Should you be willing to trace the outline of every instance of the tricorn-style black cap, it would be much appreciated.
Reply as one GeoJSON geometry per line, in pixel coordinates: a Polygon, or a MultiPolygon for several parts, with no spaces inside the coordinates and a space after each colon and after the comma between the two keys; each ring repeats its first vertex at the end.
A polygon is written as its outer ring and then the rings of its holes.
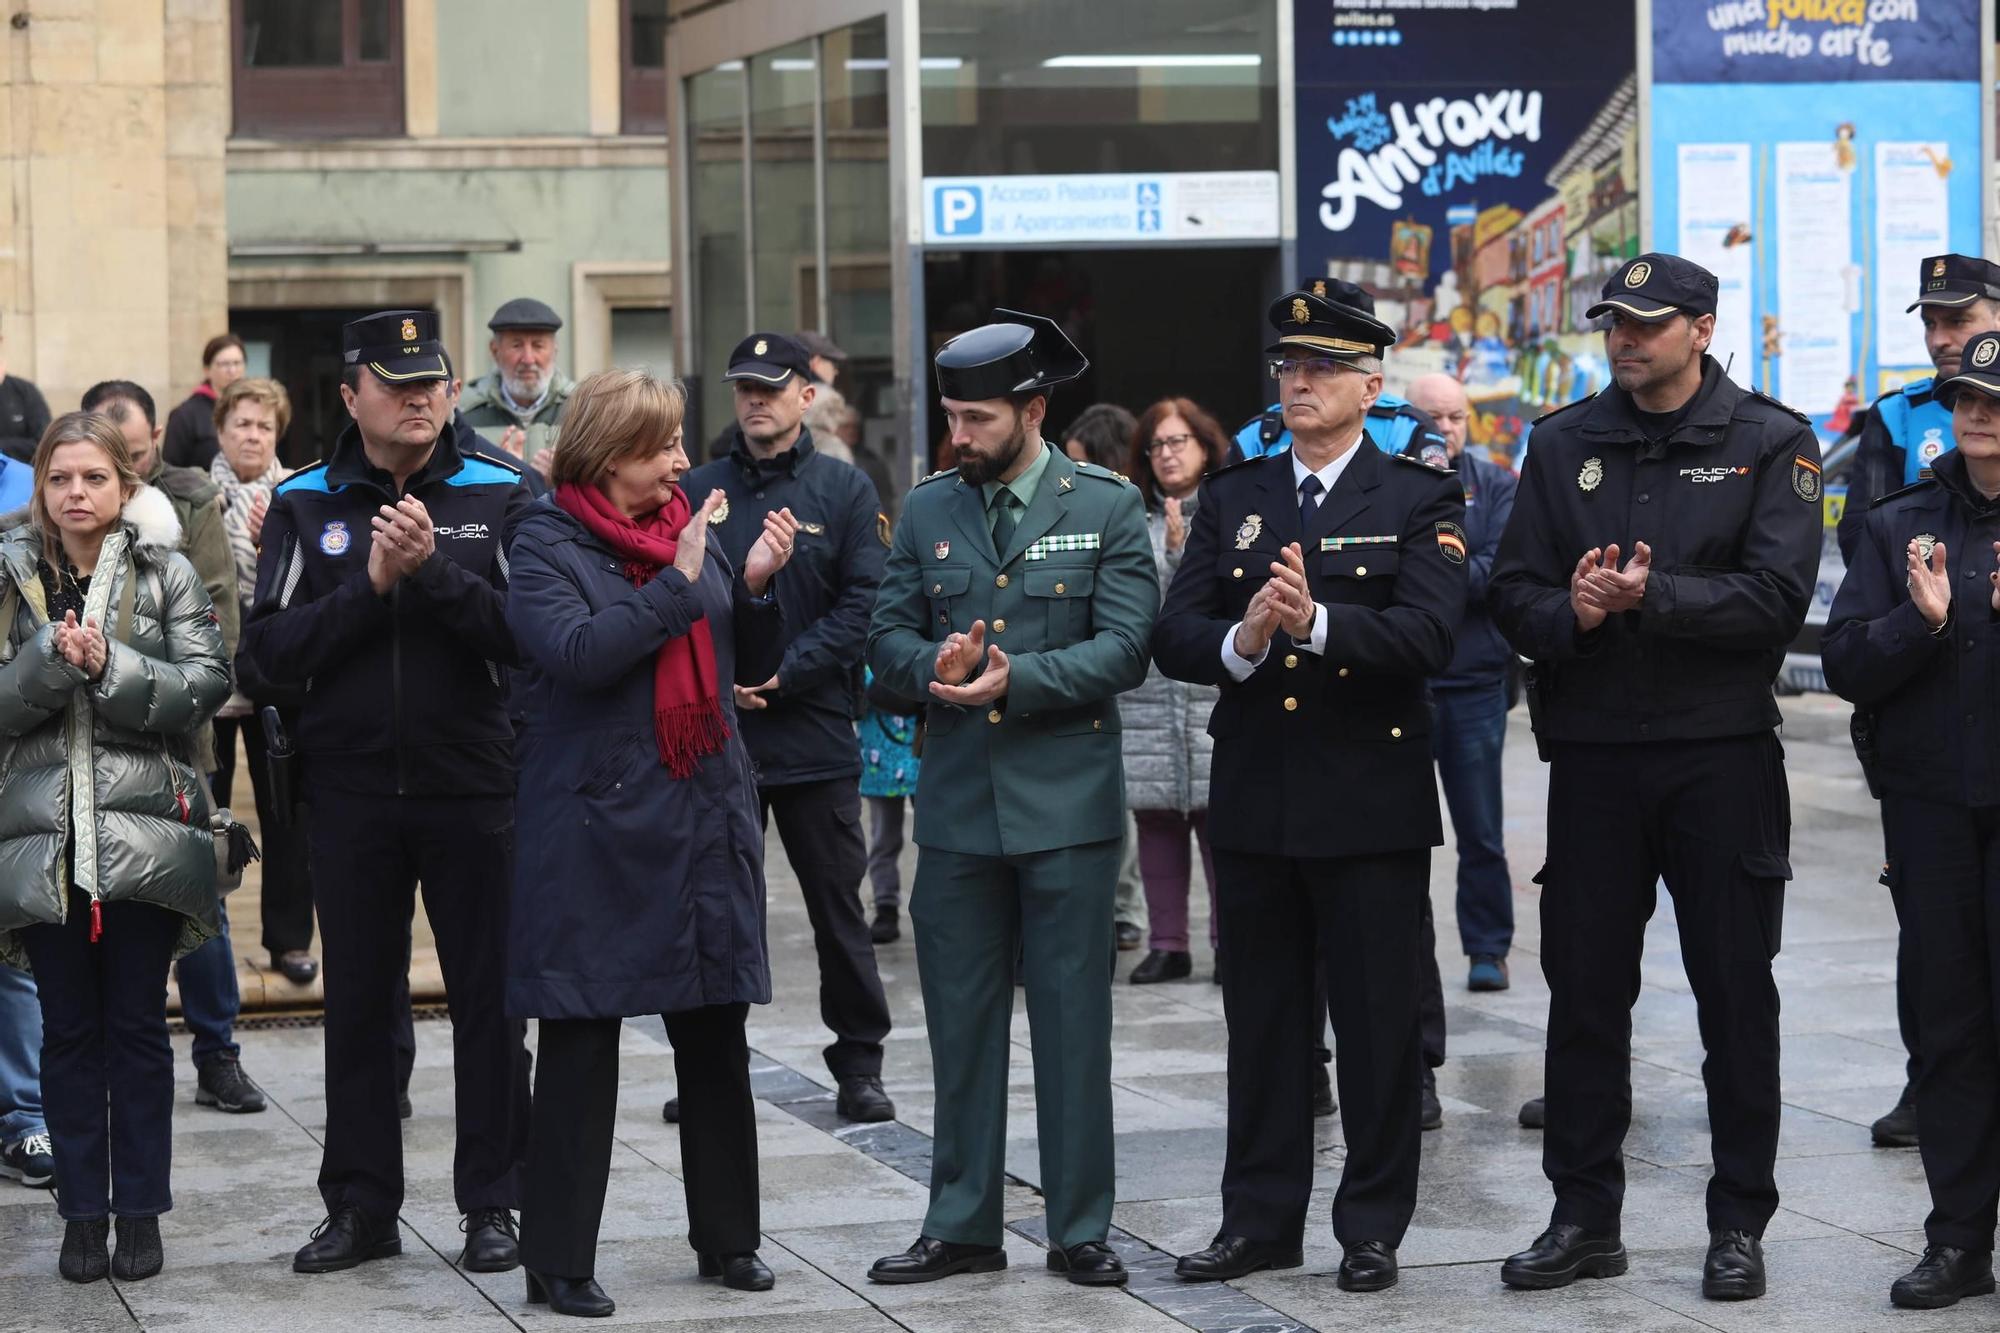
{"type": "Polygon", "coordinates": [[[381,311],[343,326],[343,356],[345,363],[364,365],[380,379],[391,384],[451,378],[451,371],[439,334],[439,316],[433,312],[414,310],[381,311]]]}
{"type": "Polygon", "coordinates": [[[1965,344],[1961,356],[1959,373],[1938,382],[1934,390],[1935,397],[1949,409],[1963,389],[1970,388],[2000,399],[2000,332],[1984,332],[1975,336],[1965,344]]]}
{"type": "Polygon", "coordinates": [[[1652,251],[1627,262],[1604,283],[1600,300],[1584,313],[1587,320],[1616,312],[1646,323],[1658,323],[1680,313],[1693,317],[1716,314],[1719,284],[1715,275],[1700,265],[1680,256],[1652,251]]]}
{"type": "Polygon", "coordinates": [[[1046,390],[1076,378],[1088,370],[1089,362],[1053,320],[1042,316],[996,307],[992,323],[964,332],[945,343],[934,357],[940,396],[962,401],[981,401],[1046,390]]]}
{"type": "Polygon", "coordinates": [[[557,331],[563,327],[563,321],[553,308],[538,300],[528,297],[517,297],[501,304],[487,324],[490,330],[497,331],[511,329],[557,331]]]}
{"type": "Polygon", "coordinates": [[[750,380],[773,386],[784,385],[795,375],[810,377],[809,359],[805,349],[789,336],[775,333],[761,332],[749,335],[733,348],[723,379],[728,380],[750,380]]]}
{"type": "Polygon", "coordinates": [[[1964,306],[1980,298],[2000,300],[2000,266],[1981,258],[1955,254],[1924,258],[1920,271],[1920,296],[1907,308],[1906,313],[1927,305],[1950,307],[1964,306]]]}
{"type": "Polygon", "coordinates": [[[1268,309],[1268,320],[1279,337],[1264,350],[1269,354],[1294,349],[1340,359],[1380,355],[1397,342],[1394,329],[1373,315],[1373,298],[1356,286],[1336,279],[1309,279],[1307,285],[1278,298],[1268,309]],[[1365,307],[1354,302],[1366,301],[1365,307]]]}

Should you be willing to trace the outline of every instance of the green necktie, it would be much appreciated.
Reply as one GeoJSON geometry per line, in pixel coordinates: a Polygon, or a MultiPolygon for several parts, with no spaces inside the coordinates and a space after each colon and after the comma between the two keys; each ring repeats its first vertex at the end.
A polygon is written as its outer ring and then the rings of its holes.
{"type": "Polygon", "coordinates": [[[1003,486],[995,496],[992,535],[996,554],[1004,557],[1018,524],[1014,512],[1016,501],[1012,491],[1003,486]]]}

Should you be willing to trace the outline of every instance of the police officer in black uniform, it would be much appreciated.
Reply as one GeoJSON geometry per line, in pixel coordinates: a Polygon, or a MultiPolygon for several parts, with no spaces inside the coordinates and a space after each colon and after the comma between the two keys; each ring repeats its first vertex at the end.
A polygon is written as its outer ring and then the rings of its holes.
{"type": "Polygon", "coordinates": [[[1223,987],[1229,1035],[1229,1112],[1221,1229],[1209,1247],[1178,1262],[1183,1279],[1222,1280],[1299,1264],[1314,1164],[1308,1065],[1299,1056],[1325,1019],[1314,998],[1314,966],[1323,954],[1334,1025],[1347,1156],[1332,1212],[1343,1290],[1379,1290],[1397,1281],[1396,1252],[1414,1210],[1420,1153],[1420,944],[1431,848],[1442,841],[1424,678],[1446,667],[1465,590],[1464,501],[1454,480],[1413,459],[1384,453],[1366,437],[1365,415],[1381,389],[1380,355],[1396,340],[1390,327],[1356,309],[1300,289],[1278,299],[1269,311],[1279,339],[1268,349],[1294,443],[1288,451],[1226,468],[1210,477],[1153,637],[1154,656],[1168,677],[1221,687],[1209,730],[1215,738],[1209,811],[1222,936],[1230,954],[1223,987]]]}
{"type": "Polygon", "coordinates": [[[521,1024],[505,1018],[503,993],[513,845],[513,734],[504,699],[505,671],[516,653],[505,619],[505,537],[531,499],[517,468],[472,455],[473,432],[455,416],[456,384],[431,312],[388,311],[345,325],[342,396],[352,419],[323,460],[280,483],[265,520],[256,596],[244,626],[242,651],[266,680],[308,684],[295,742],[304,762],[311,867],[325,958],[327,1129],[319,1185],[330,1216],[294,1258],[295,1272],[325,1273],[401,1252],[396,1220],[404,1196],[394,1031],[415,889],[420,879],[452,1011],[457,1130],[453,1188],[468,1233],[461,1264],[472,1271],[505,1271],[516,1266],[517,1165],[525,1154],[528,1088],[521,1024]]]}
{"type": "Polygon", "coordinates": [[[808,911],[820,972],[821,1015],[836,1039],[823,1053],[837,1084],[836,1112],[850,1121],[876,1122],[894,1119],[894,1108],[881,1083],[883,1044],[891,1020],[859,891],[866,863],[858,785],[861,767],[854,722],[862,691],[861,662],[886,556],[888,530],[871,483],[853,466],[817,452],[802,417],[814,391],[808,354],[792,337],[754,332],[734,348],[724,377],[733,383],[737,424],[730,454],[692,470],[683,482],[690,496],[721,488],[729,500],[715,536],[733,567],[741,568],[769,513],[787,507],[800,522],[788,575],[774,584],[790,638],[774,678],[754,688],[735,687],[735,703],[744,741],[757,768],[760,802],[767,820],[773,814],[808,911]]]}
{"type": "Polygon", "coordinates": [[[1624,1187],[1621,1147],[1630,1119],[1630,1008],[1638,993],[1643,935],[1661,877],[1674,898],[1686,971],[1698,1005],[1715,1165],[1706,1203],[1711,1236],[1702,1289],[1711,1299],[1755,1298],[1765,1289],[1760,1237],[1779,1199],[1773,1173],[1780,1121],[1778,999],[1771,972],[1789,866],[1789,804],[1772,682],[1808,608],[1821,546],[1821,472],[1816,438],[1801,415],[1736,385],[1706,352],[1714,333],[1717,278],[1680,256],[1647,253],[1619,268],[1588,315],[1611,317],[1605,340],[1615,385],[1540,420],[1489,586],[1492,615],[1515,649],[1535,663],[1530,698],[1538,740],[1550,762],[1548,861],[1542,873],[1543,968],[1550,987],[1544,1167],[1556,1194],[1550,1228],[1501,1268],[1506,1284],[1540,1289],[1627,1270],[1619,1229],[1624,1187]]]}
{"type": "Polygon", "coordinates": [[[1915,1102],[1921,1152],[1933,1199],[1922,1261],[1890,1289],[1894,1305],[1936,1309],[1994,1290],[1992,1255],[2000,1180],[2000,918],[1993,905],[2000,890],[2000,507],[2000,333],[1986,332],[1967,342],[1959,372],[1937,384],[1937,398],[1951,409],[1956,448],[1935,459],[1930,476],[1884,498],[1867,510],[1829,619],[1822,654],[1828,683],[1870,717],[1876,742],[1874,764],[1904,927],[1923,963],[1916,989],[1924,1047],[1915,1102]]]}

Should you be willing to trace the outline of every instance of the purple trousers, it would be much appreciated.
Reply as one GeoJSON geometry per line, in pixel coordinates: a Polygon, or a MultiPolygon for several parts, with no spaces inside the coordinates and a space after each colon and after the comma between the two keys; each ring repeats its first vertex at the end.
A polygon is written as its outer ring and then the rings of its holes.
{"type": "Polygon", "coordinates": [[[1189,952],[1188,927],[1192,869],[1189,834],[1191,830],[1199,848],[1210,899],[1209,938],[1212,949],[1217,941],[1217,916],[1214,910],[1215,870],[1207,836],[1205,811],[1141,810],[1134,811],[1138,832],[1138,860],[1149,916],[1151,950],[1189,952]]]}

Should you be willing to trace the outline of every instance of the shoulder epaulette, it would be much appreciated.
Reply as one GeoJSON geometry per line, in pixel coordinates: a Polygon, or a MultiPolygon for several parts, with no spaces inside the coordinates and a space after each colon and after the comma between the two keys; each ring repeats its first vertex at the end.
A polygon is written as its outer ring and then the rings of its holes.
{"type": "Polygon", "coordinates": [[[916,485],[921,486],[941,478],[956,475],[956,468],[947,468],[935,471],[919,479],[916,485]]]}
{"type": "Polygon", "coordinates": [[[1536,418],[1533,423],[1537,425],[1564,412],[1593,401],[1598,394],[1594,392],[1584,397],[1553,408],[1536,418]]]}
{"type": "Polygon", "coordinates": [[[509,457],[500,457],[484,452],[475,453],[468,451],[462,454],[462,461],[469,463],[474,461],[493,464],[519,475],[525,471],[524,464],[509,457]]]}
{"type": "Polygon", "coordinates": [[[1935,476],[1926,476],[1910,484],[1876,498],[1869,506],[1871,510],[1897,498],[1937,485],[1935,476]]]}
{"type": "Polygon", "coordinates": [[[1419,468],[1437,478],[1451,481],[1455,486],[1461,484],[1455,471],[1437,468],[1421,459],[1402,452],[1388,454],[1387,456],[1396,462],[1419,468]]]}
{"type": "Polygon", "coordinates": [[[1076,474],[1090,476],[1102,480],[1111,481],[1128,485],[1133,485],[1129,477],[1122,473],[1091,462],[1079,462],[1075,464],[1076,474]]]}
{"type": "Polygon", "coordinates": [[[1793,417],[1803,424],[1810,425],[1810,418],[1804,413],[1761,390],[1752,388],[1748,392],[1749,396],[1775,407],[1793,417]]]}

